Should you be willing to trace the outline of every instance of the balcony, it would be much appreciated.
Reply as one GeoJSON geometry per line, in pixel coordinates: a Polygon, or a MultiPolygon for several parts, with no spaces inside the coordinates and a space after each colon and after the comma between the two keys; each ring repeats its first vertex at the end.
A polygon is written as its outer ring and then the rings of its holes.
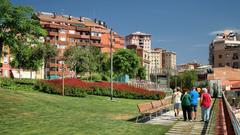
{"type": "Polygon", "coordinates": [[[91,37],[89,35],[85,35],[73,34],[68,34],[69,37],[74,38],[88,39],[91,37]]]}
{"type": "Polygon", "coordinates": [[[90,28],[84,27],[76,27],[76,30],[79,31],[85,31],[89,32],[90,30],[90,28]]]}
{"type": "Polygon", "coordinates": [[[63,41],[55,40],[51,39],[51,40],[46,41],[52,44],[56,44],[54,43],[61,44],[67,45],[69,43],[67,41],[63,41]]]}
{"type": "Polygon", "coordinates": [[[89,43],[83,42],[76,42],[76,45],[82,46],[86,46],[90,44],[89,43]]]}
{"type": "Polygon", "coordinates": [[[145,62],[143,63],[149,63],[149,65],[151,61],[146,59],[142,60],[145,62]]]}
{"type": "Polygon", "coordinates": [[[46,24],[45,27],[50,28],[66,28],[66,26],[57,24],[46,24]]]}
{"type": "Polygon", "coordinates": [[[100,43],[91,43],[91,46],[102,47],[100,43]]]}
{"type": "Polygon", "coordinates": [[[101,37],[95,36],[91,36],[91,39],[97,40],[101,40],[101,37]]]}
{"type": "Polygon", "coordinates": [[[50,31],[49,33],[48,31],[48,35],[54,36],[58,36],[58,32],[54,32],[50,31]]]}

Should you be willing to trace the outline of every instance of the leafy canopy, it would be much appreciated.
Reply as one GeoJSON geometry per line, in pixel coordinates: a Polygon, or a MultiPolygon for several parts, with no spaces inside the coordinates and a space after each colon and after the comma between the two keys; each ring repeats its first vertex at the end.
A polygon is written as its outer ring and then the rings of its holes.
{"type": "Polygon", "coordinates": [[[140,66],[140,59],[137,55],[133,50],[125,49],[118,49],[113,55],[113,69],[115,74],[120,75],[128,74],[131,78],[135,77],[137,73],[140,66]]]}

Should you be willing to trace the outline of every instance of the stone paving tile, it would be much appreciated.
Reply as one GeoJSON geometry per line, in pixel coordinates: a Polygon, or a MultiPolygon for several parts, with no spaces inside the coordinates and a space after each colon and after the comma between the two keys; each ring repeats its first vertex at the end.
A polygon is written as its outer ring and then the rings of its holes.
{"type": "MultiPolygon", "coordinates": [[[[180,112],[180,119],[175,117],[174,115],[174,111],[172,110],[168,112],[163,114],[160,116],[156,117],[151,120],[145,123],[150,124],[168,125],[173,125],[173,127],[165,134],[168,135],[200,135],[204,133],[203,130],[207,130],[206,128],[204,129],[204,122],[200,122],[201,117],[200,110],[200,106],[198,109],[197,120],[193,121],[183,121],[182,117],[182,112],[180,112]]],[[[210,132],[209,135],[213,135],[215,133],[210,132]]]]}

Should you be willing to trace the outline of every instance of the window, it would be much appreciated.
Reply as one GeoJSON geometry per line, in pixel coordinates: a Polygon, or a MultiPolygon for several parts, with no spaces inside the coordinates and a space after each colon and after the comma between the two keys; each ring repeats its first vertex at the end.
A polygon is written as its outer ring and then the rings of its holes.
{"type": "Polygon", "coordinates": [[[233,62],[233,68],[239,68],[239,63],[237,62],[233,62]]]}
{"type": "Polygon", "coordinates": [[[62,33],[66,33],[66,30],[62,29],[60,29],[59,32],[62,33]]]}
{"type": "Polygon", "coordinates": [[[222,63],[219,63],[219,67],[222,67],[223,66],[222,63]]]}
{"type": "Polygon", "coordinates": [[[60,50],[61,49],[65,49],[67,47],[64,45],[59,45],[60,50]]]}
{"type": "Polygon", "coordinates": [[[222,55],[217,56],[221,59],[222,57],[222,55]]]}
{"type": "Polygon", "coordinates": [[[66,38],[64,37],[60,37],[60,41],[66,41],[66,38]]]}
{"type": "Polygon", "coordinates": [[[70,38],[69,40],[70,42],[74,42],[74,38],[70,38]]]}
{"type": "Polygon", "coordinates": [[[75,34],[75,31],[73,30],[69,30],[69,34],[75,34]]]}
{"type": "Polygon", "coordinates": [[[233,60],[238,59],[238,53],[233,53],[233,60]]]}

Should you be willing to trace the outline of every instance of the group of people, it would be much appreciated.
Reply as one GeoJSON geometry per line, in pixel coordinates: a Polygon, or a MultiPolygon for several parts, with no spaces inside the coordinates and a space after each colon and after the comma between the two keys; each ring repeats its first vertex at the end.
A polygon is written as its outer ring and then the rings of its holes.
{"type": "Polygon", "coordinates": [[[200,102],[201,112],[201,116],[202,120],[200,121],[203,121],[207,123],[209,120],[210,111],[211,105],[211,97],[206,88],[202,88],[202,89],[200,92],[198,89],[198,92],[194,86],[189,92],[189,89],[183,89],[182,91],[180,87],[177,87],[174,92],[172,96],[173,101],[174,105],[174,109],[175,117],[178,117],[179,119],[180,108],[182,108],[183,116],[184,121],[188,121],[187,120],[191,121],[196,120],[197,116],[197,108],[199,104],[199,100],[200,102]]]}

